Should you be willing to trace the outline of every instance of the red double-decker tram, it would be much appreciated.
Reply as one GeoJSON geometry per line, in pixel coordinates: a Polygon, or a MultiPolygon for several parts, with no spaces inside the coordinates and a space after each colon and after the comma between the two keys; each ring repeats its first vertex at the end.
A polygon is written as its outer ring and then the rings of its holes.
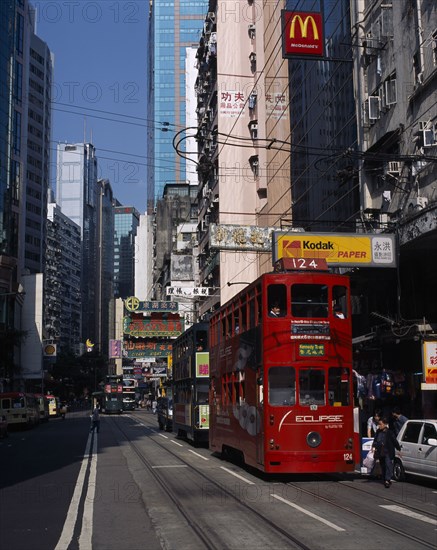
{"type": "Polygon", "coordinates": [[[236,452],[244,458],[245,463],[268,473],[321,473],[354,471],[353,385],[352,376],[352,340],[349,279],[345,276],[329,273],[324,260],[287,260],[273,273],[263,275],[217,311],[210,320],[211,377],[210,382],[210,449],[219,452],[236,452]]]}

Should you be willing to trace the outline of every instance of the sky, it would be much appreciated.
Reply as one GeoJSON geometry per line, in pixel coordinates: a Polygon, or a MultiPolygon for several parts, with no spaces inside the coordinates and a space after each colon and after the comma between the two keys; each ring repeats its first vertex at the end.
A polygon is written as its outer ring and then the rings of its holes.
{"type": "Polygon", "coordinates": [[[47,43],[54,56],[54,83],[52,97],[52,165],[56,164],[56,143],[80,143],[84,141],[93,143],[96,148],[100,177],[109,179],[115,196],[124,206],[134,206],[143,214],[146,206],[145,167],[145,147],[147,128],[153,121],[148,120],[145,96],[146,70],[146,33],[148,22],[148,0],[104,0],[98,1],[76,0],[29,0],[37,10],[37,35],[47,43]]]}

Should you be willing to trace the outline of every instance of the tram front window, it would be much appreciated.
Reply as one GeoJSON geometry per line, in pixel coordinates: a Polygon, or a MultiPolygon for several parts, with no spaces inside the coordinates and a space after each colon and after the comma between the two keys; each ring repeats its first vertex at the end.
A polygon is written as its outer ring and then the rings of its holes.
{"type": "Polygon", "coordinates": [[[314,369],[308,368],[310,369],[300,369],[299,374],[299,399],[300,405],[306,406],[317,405],[325,405],[325,372],[322,370],[314,369]]]}
{"type": "Polygon", "coordinates": [[[294,317],[309,318],[326,318],[328,315],[328,289],[326,285],[314,284],[293,284],[291,290],[292,314],[294,317]]]}
{"type": "Polygon", "coordinates": [[[296,383],[295,382],[295,369],[291,367],[271,367],[268,372],[268,378],[269,404],[277,406],[287,406],[294,405],[296,401],[295,392],[296,383]]]}
{"type": "Polygon", "coordinates": [[[328,383],[328,398],[330,406],[348,406],[350,402],[350,370],[339,367],[329,368],[328,383]]]}

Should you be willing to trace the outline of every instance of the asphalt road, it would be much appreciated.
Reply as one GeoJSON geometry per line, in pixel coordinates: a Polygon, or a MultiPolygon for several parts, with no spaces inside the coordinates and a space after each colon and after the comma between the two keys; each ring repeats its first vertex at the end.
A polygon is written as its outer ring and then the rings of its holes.
{"type": "Polygon", "coordinates": [[[224,461],[205,448],[196,448],[172,434],[158,430],[157,418],[147,411],[140,410],[113,417],[102,417],[100,434],[90,434],[89,412],[70,413],[65,420],[55,419],[32,430],[11,433],[9,438],[0,441],[1,476],[0,481],[0,548],[7,550],[133,550],[178,549],[273,549],[350,550],[358,544],[369,550],[395,547],[400,550],[437,547],[437,485],[432,482],[395,483],[388,491],[381,483],[357,476],[284,476],[268,477],[241,466],[224,461]]]}

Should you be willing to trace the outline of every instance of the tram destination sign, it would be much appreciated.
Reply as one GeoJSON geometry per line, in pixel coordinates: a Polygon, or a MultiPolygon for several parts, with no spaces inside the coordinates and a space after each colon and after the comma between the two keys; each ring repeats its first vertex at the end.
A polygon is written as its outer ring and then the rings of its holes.
{"type": "Polygon", "coordinates": [[[273,253],[272,258],[274,266],[281,258],[306,258],[325,259],[328,266],[361,267],[396,267],[396,242],[395,235],[391,234],[319,233],[297,232],[274,231],[272,236],[273,240],[273,253]]]}

